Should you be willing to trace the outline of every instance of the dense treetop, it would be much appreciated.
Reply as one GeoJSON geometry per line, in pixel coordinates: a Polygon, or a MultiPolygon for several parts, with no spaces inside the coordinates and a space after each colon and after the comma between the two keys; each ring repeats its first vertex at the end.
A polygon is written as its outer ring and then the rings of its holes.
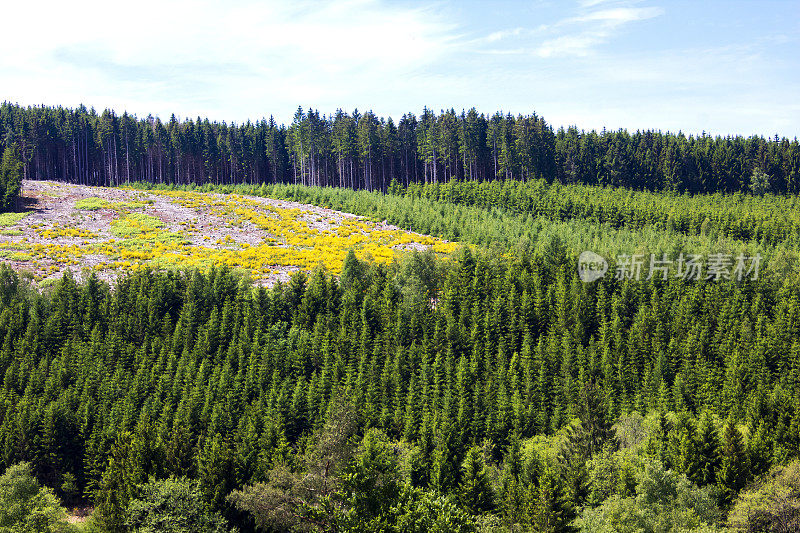
{"type": "MultiPolygon", "coordinates": [[[[45,294],[37,294],[7,268],[0,271],[0,362],[4,371],[0,417],[0,458],[4,467],[26,460],[46,485],[60,487],[68,477],[97,506],[108,531],[124,530],[126,506],[138,498],[148,476],[196,478],[205,506],[236,516],[231,504],[272,525],[274,520],[356,525],[389,512],[385,504],[417,506],[428,496],[403,491],[424,490],[453,499],[435,512],[446,513],[449,504],[477,516],[488,511],[508,526],[518,523],[536,530],[563,531],[584,505],[648,492],[652,477],[665,477],[685,498],[728,506],[750,478],[798,455],[800,318],[797,278],[720,283],[674,279],[578,281],[574,261],[556,239],[536,254],[522,250],[512,257],[466,251],[449,261],[412,253],[404,263],[388,267],[360,262],[350,254],[338,279],[318,270],[271,289],[253,289],[225,270],[185,274],[140,272],[122,280],[113,290],[92,278],[80,286],[67,277],[45,294]],[[636,462],[625,466],[630,450],[615,456],[618,439],[638,449],[636,462]],[[408,485],[404,489],[392,461],[402,461],[408,485]],[[623,484],[603,485],[605,467],[623,484]],[[695,493],[689,483],[714,488],[713,493],[695,493]],[[327,497],[305,484],[313,482],[329,488],[327,497]],[[611,424],[624,424],[614,437],[611,424]]],[[[609,501],[596,512],[616,517],[623,502],[609,501]]],[[[700,516],[713,521],[718,515],[711,509],[700,516]]],[[[602,519],[587,513],[583,522],[602,519]]]]}
{"type": "Polygon", "coordinates": [[[555,129],[539,115],[482,114],[473,109],[457,113],[452,109],[436,113],[426,107],[418,117],[409,112],[396,121],[366,112],[346,113],[340,110],[329,116],[300,108],[289,126],[279,124],[273,119],[231,125],[200,118],[179,121],[174,115],[166,122],[151,116],[141,118],[125,113],[56,107],[22,107],[5,102],[0,107],[0,145],[19,144],[26,178],[64,180],[82,184],[112,185],[139,179],[155,183],[294,183],[384,191],[394,178],[404,185],[415,182],[442,183],[457,180],[526,180],[537,177],[550,181],[621,186],[637,189],[707,192],[766,191],[795,193],[800,191],[800,143],[785,138],[692,136],[656,131],[581,131],[574,127],[555,129]]]}

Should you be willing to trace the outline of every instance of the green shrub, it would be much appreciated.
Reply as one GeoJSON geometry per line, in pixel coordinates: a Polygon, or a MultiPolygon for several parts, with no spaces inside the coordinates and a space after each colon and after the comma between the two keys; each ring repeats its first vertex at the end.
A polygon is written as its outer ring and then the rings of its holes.
{"type": "Polygon", "coordinates": [[[122,218],[112,222],[110,230],[112,234],[118,237],[128,237],[142,235],[140,234],[151,232],[163,227],[164,223],[156,217],[140,213],[131,213],[122,218]]]}
{"type": "Polygon", "coordinates": [[[728,516],[728,525],[738,531],[755,532],[773,532],[800,531],[800,461],[794,461],[788,465],[775,468],[760,481],[751,488],[741,493],[735,502],[728,516]]]}
{"type": "Polygon", "coordinates": [[[652,460],[645,462],[636,475],[637,480],[636,495],[632,497],[624,497],[613,495],[596,508],[585,508],[575,523],[581,533],[610,533],[620,531],[678,532],[699,531],[715,531],[720,515],[713,495],[708,487],[699,488],[690,482],[685,476],[666,469],[660,461],[652,460]]]}
{"type": "Polygon", "coordinates": [[[18,223],[21,220],[27,216],[31,212],[25,212],[21,213],[15,212],[7,212],[5,213],[0,213],[0,227],[11,226],[18,223]]]}
{"type": "Polygon", "coordinates": [[[128,507],[128,516],[126,524],[130,531],[136,533],[192,533],[196,532],[221,533],[231,531],[222,516],[213,512],[203,500],[197,481],[193,481],[183,478],[171,478],[164,480],[151,481],[142,488],[140,497],[131,501],[128,507]]]}
{"type": "Polygon", "coordinates": [[[97,197],[91,197],[78,200],[75,205],[77,209],[90,211],[102,209],[113,209],[119,212],[123,212],[130,210],[141,209],[154,202],[151,200],[145,200],[141,201],[137,200],[117,202],[113,202],[97,197]]]}
{"type": "Polygon", "coordinates": [[[81,199],[76,202],[75,207],[80,210],[86,210],[90,211],[97,210],[108,207],[109,203],[105,200],[98,197],[90,197],[81,199]]]}
{"type": "Polygon", "coordinates": [[[51,489],[47,487],[41,487],[31,473],[31,466],[27,463],[19,463],[8,468],[0,478],[0,531],[12,533],[63,533],[77,531],[67,521],[66,512],[51,489]]]}

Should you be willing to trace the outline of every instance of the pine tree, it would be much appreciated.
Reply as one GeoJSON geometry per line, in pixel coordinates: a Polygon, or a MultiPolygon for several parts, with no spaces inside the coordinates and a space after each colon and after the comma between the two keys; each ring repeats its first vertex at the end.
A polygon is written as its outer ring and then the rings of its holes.
{"type": "Polygon", "coordinates": [[[220,509],[233,486],[233,456],[228,444],[220,434],[215,434],[206,438],[205,443],[197,456],[197,472],[200,488],[206,500],[211,504],[214,509],[220,509]]]}
{"type": "Polygon", "coordinates": [[[95,518],[97,525],[104,530],[112,533],[125,531],[124,524],[128,503],[136,496],[137,484],[142,481],[135,478],[135,473],[131,463],[131,434],[123,433],[118,436],[111,451],[111,455],[108,461],[108,465],[103,475],[94,498],[96,505],[95,518]]]}
{"type": "Polygon", "coordinates": [[[747,453],[747,461],[749,465],[749,476],[756,478],[769,471],[773,462],[773,443],[768,431],[766,421],[762,420],[756,429],[748,440],[746,449],[747,453]]]}
{"type": "Polygon", "coordinates": [[[431,481],[434,488],[442,494],[447,494],[458,486],[460,477],[459,467],[461,464],[461,458],[463,455],[461,442],[459,442],[457,429],[450,423],[446,421],[442,426],[439,439],[433,454],[431,481]]]}
{"type": "Polygon", "coordinates": [[[539,480],[538,488],[532,485],[529,494],[527,520],[533,531],[545,533],[568,533],[574,529],[569,525],[574,517],[574,513],[566,503],[556,477],[549,469],[545,470],[539,480]]]}
{"type": "Polygon", "coordinates": [[[586,463],[589,457],[587,432],[580,420],[576,419],[563,429],[563,435],[557,453],[559,480],[565,496],[572,506],[576,507],[582,504],[588,494],[588,474],[586,463]]]}
{"type": "Polygon", "coordinates": [[[511,438],[508,448],[503,459],[503,465],[501,481],[501,491],[498,500],[500,511],[507,525],[511,526],[521,522],[525,508],[525,496],[524,469],[520,436],[514,433],[511,438]]]}
{"type": "Polygon", "coordinates": [[[692,480],[699,485],[712,485],[716,483],[716,474],[720,466],[720,447],[717,430],[710,412],[705,411],[701,417],[697,434],[697,443],[696,447],[697,457],[697,465],[696,474],[692,480]]]}
{"type": "Polygon", "coordinates": [[[675,431],[674,439],[677,445],[674,449],[673,462],[676,466],[678,471],[682,473],[692,480],[697,481],[700,477],[700,465],[701,459],[698,448],[698,440],[695,432],[694,421],[688,417],[675,431]]]}
{"type": "Polygon", "coordinates": [[[717,474],[717,481],[721,503],[725,506],[730,505],[738,493],[744,486],[748,477],[748,464],[741,433],[733,420],[728,419],[723,430],[723,444],[720,468],[717,474]]]}
{"type": "Polygon", "coordinates": [[[0,210],[5,211],[12,210],[15,206],[21,187],[23,176],[23,165],[19,155],[17,145],[15,144],[8,144],[4,149],[0,166],[0,210]]]}
{"type": "Polygon", "coordinates": [[[587,434],[588,455],[592,455],[613,440],[613,431],[606,412],[606,403],[602,396],[602,390],[592,381],[588,381],[584,385],[581,391],[581,402],[579,412],[579,416],[583,426],[587,434]]]}
{"type": "Polygon", "coordinates": [[[464,508],[472,514],[479,514],[493,510],[495,496],[489,480],[483,456],[483,450],[479,447],[472,447],[467,452],[461,468],[461,481],[459,489],[459,500],[464,508]]]}

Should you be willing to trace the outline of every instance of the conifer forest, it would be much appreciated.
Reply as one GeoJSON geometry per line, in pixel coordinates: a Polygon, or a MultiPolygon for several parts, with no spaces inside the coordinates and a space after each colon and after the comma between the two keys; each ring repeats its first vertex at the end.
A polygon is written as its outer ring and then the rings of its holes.
{"type": "MultiPolygon", "coordinates": [[[[350,531],[391,532],[800,532],[800,146],[797,139],[553,128],[542,116],[427,109],[392,122],[367,111],[326,115],[300,108],[288,126],[271,119],[237,124],[171,117],[169,121],[104,110],[0,105],[0,240],[0,501],[0,532],[206,532],[350,531]],[[314,263],[284,264],[291,276],[258,284],[247,271],[224,264],[191,263],[193,240],[168,234],[182,260],[168,265],[143,252],[165,240],[157,204],[114,206],[97,198],[69,202],[68,209],[129,222],[130,232],[114,236],[150,262],[128,263],[112,281],[89,269],[69,271],[45,284],[26,269],[38,249],[24,243],[27,220],[47,216],[28,191],[43,180],[82,187],[106,187],[139,195],[169,194],[188,202],[226,202],[231,214],[266,198],[342,212],[432,238],[381,253],[364,239],[314,249],[314,263]]],[[[55,238],[91,246],[92,235],[62,230],[55,238]]],[[[248,252],[235,238],[247,225],[231,229],[230,254],[248,252]]],[[[290,246],[287,236],[269,247],[290,246]]]]}

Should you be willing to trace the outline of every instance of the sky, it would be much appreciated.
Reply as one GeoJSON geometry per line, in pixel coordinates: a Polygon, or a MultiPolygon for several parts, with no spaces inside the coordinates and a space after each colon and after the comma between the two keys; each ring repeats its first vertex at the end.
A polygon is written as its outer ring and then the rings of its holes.
{"type": "Polygon", "coordinates": [[[676,132],[800,137],[800,1],[674,0],[424,1],[342,0],[333,2],[301,1],[141,0],[137,2],[27,0],[2,6],[5,23],[0,31],[0,99],[24,105],[77,105],[162,117],[201,117],[236,123],[272,116],[287,124],[298,107],[318,109],[322,114],[358,109],[397,119],[407,112],[419,114],[423,107],[460,110],[475,107],[481,112],[537,113],[556,127],[574,125],[581,129],[651,129],[676,132]]]}

